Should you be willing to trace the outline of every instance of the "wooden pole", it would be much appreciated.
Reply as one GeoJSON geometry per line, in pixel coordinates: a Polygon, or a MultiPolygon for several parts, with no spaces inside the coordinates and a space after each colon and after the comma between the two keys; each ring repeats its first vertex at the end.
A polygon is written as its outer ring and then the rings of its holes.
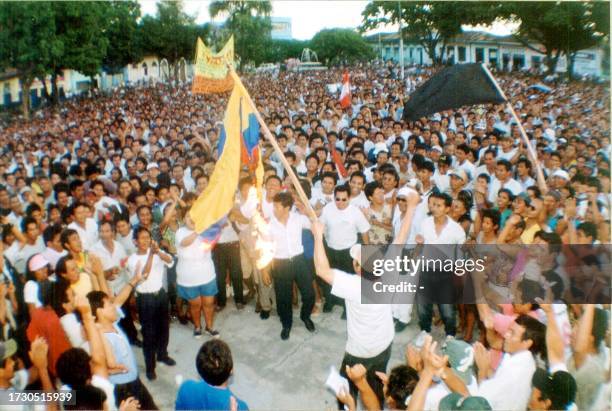
{"type": "Polygon", "coordinates": [[[250,97],[248,92],[242,83],[240,78],[233,69],[230,67],[229,71],[234,81],[235,86],[240,87],[253,109],[254,114],[260,125],[263,131],[263,134],[272,145],[279,157],[285,169],[290,177],[299,197],[304,205],[313,222],[317,220],[317,216],[308,199],[298,179],[286,158],[276,139],[261,116],[256,106],[250,97]]]}
{"type": "Polygon", "coordinates": [[[511,103],[486,65],[482,64],[481,66],[496,88],[506,101],[506,106],[510,111],[519,128],[520,133],[529,155],[532,159],[536,171],[536,175],[542,194],[545,194],[548,190],[543,172],[538,160],[537,155],[522,125],[522,124],[511,103]]]}

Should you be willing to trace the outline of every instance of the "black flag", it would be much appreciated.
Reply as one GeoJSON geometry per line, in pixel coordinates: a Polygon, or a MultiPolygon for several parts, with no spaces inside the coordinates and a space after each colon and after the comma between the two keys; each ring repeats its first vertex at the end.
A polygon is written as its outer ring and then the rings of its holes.
{"type": "Polygon", "coordinates": [[[413,121],[437,112],[469,105],[489,103],[501,103],[506,101],[497,89],[493,81],[487,74],[481,64],[477,63],[455,65],[441,70],[412,93],[409,99],[405,104],[403,114],[404,120],[413,121]]]}

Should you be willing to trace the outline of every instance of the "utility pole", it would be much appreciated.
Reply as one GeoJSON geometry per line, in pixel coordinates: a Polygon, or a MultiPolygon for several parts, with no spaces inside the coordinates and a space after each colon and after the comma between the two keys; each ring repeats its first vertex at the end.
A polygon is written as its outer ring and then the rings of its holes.
{"type": "Polygon", "coordinates": [[[402,30],[403,26],[402,21],[402,16],[401,3],[402,2],[398,1],[399,26],[399,48],[400,70],[400,77],[403,82],[404,78],[404,54],[403,39],[402,30]]]}

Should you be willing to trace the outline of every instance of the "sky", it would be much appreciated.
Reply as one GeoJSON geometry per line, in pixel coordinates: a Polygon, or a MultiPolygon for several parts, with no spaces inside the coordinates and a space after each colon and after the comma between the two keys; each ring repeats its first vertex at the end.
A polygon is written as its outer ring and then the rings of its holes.
{"type": "MultiPolygon", "coordinates": [[[[273,8],[272,17],[291,17],[293,39],[306,40],[310,39],[319,31],[326,28],[355,28],[361,24],[361,13],[368,2],[351,0],[333,1],[321,0],[317,1],[307,0],[281,0],[272,2],[273,8]]],[[[184,0],[186,13],[196,17],[196,22],[200,24],[211,21],[208,11],[210,0],[184,0]]],[[[506,24],[498,23],[485,30],[498,35],[505,35],[510,34],[513,28],[506,24]]],[[[143,14],[155,15],[157,0],[139,0],[143,14]]],[[[395,31],[399,27],[390,26],[381,28],[377,31],[395,31]]],[[[219,23],[223,20],[220,16],[215,21],[219,23]]]]}

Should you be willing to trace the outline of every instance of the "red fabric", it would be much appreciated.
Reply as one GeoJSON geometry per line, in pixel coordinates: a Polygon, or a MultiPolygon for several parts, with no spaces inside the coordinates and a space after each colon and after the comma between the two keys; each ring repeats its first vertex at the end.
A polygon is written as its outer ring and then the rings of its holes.
{"type": "Polygon", "coordinates": [[[351,105],[351,100],[350,83],[348,71],[343,74],[342,87],[340,97],[339,99],[341,107],[344,109],[347,108],[351,105]]]}
{"type": "Polygon", "coordinates": [[[32,313],[31,320],[27,330],[27,337],[30,343],[34,341],[36,337],[40,336],[44,338],[49,346],[48,353],[49,370],[52,375],[56,375],[55,365],[60,355],[72,347],[64,332],[58,317],[56,313],[50,308],[41,308],[35,309],[32,313]]]}
{"type": "Polygon", "coordinates": [[[346,178],[348,174],[348,173],[342,161],[342,159],[340,155],[336,150],[336,148],[331,145],[330,146],[330,151],[331,157],[335,164],[342,178],[346,178]]]}

